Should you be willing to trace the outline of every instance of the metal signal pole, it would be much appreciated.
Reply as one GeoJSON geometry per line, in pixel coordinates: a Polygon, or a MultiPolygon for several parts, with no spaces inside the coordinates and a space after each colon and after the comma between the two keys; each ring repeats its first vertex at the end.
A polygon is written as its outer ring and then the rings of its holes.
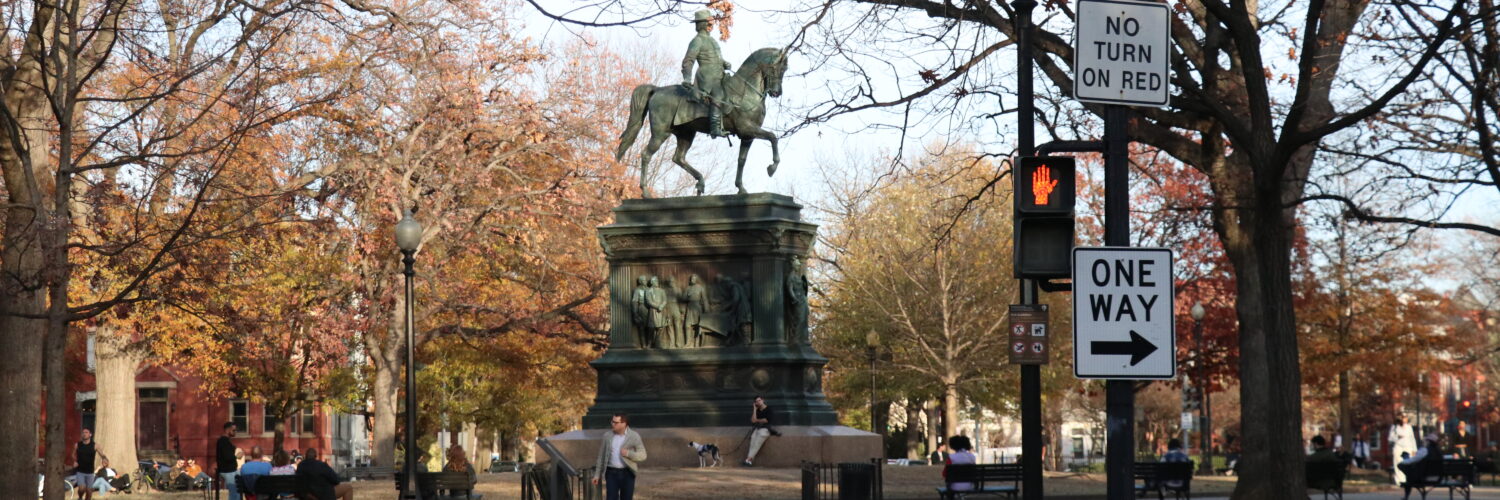
{"type": "MultiPolygon", "coordinates": [[[[1043,484],[1042,463],[1042,432],[1040,366],[1033,364],[1020,365],[1021,377],[1022,462],[1022,499],[1027,500],[1041,500],[1043,484]]],[[[1034,110],[1033,82],[1032,13],[1037,5],[1036,0],[1015,0],[1012,4],[1015,10],[1018,50],[1018,138],[1017,157],[1033,156],[1034,152],[1034,110]]],[[[1019,303],[1023,305],[1037,304],[1039,292],[1037,281],[1029,279],[1021,279],[1019,303]]],[[[1012,173],[1017,172],[1013,164],[1012,173]]]]}
{"type": "MultiPolygon", "coordinates": [[[[1128,149],[1130,140],[1128,132],[1129,108],[1117,105],[1105,105],[1105,232],[1105,246],[1130,247],[1129,226],[1128,149]]],[[[1129,500],[1135,498],[1133,473],[1134,455],[1134,380],[1109,379],[1106,384],[1107,432],[1107,499],[1112,500],[1129,500]]]]}

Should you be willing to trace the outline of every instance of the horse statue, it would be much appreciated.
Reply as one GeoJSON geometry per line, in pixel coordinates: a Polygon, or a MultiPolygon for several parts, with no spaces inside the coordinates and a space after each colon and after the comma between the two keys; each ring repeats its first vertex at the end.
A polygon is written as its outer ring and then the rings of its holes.
{"type": "MultiPolygon", "coordinates": [[[[650,138],[640,160],[642,194],[647,197],[647,171],[650,160],[670,134],[676,137],[677,145],[673,161],[696,179],[696,193],[702,196],[705,186],[704,177],[686,161],[685,155],[698,133],[708,133],[708,104],[704,103],[699,91],[683,85],[659,86],[643,84],[635,88],[632,95],[630,117],[617,149],[616,160],[620,161],[634,142],[647,114],[650,118],[650,138]]],[[[768,175],[774,175],[779,163],[778,141],[775,134],[761,128],[765,115],[765,96],[781,96],[781,81],[786,68],[786,56],[780,48],[763,48],[754,52],[743,61],[738,72],[726,76],[722,82],[728,106],[723,117],[723,127],[728,134],[738,136],[741,140],[735,184],[740,195],[747,193],[742,184],[742,175],[748,152],[754,139],[770,140],[774,160],[767,168],[768,175]]]]}

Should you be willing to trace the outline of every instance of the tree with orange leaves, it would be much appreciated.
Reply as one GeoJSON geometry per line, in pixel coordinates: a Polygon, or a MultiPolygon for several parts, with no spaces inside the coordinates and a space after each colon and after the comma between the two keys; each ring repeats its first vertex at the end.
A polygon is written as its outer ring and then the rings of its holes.
{"type": "Polygon", "coordinates": [[[606,155],[615,131],[596,117],[619,115],[621,78],[638,78],[638,72],[603,50],[579,47],[572,57],[554,59],[511,31],[503,10],[475,6],[463,11],[435,10],[428,15],[444,20],[443,28],[395,33],[397,49],[371,54],[360,76],[362,92],[324,115],[333,126],[309,147],[328,162],[349,166],[324,179],[327,196],[320,201],[338,216],[339,234],[350,239],[342,256],[348,266],[334,278],[345,282],[361,300],[361,315],[372,321],[360,337],[374,369],[369,384],[373,403],[375,462],[387,465],[395,462],[396,415],[403,361],[405,310],[390,226],[409,209],[424,227],[417,258],[416,344],[420,347],[436,338],[455,337],[490,350],[486,343],[507,343],[510,336],[540,336],[587,349],[600,349],[605,341],[602,299],[606,279],[593,228],[605,222],[611,208],[626,193],[622,170],[606,155]]]}
{"type": "Polygon", "coordinates": [[[1415,252],[1432,251],[1406,233],[1394,232],[1384,227],[1364,225],[1337,214],[1308,217],[1318,231],[1316,243],[1308,246],[1311,262],[1299,281],[1298,315],[1304,344],[1302,368],[1306,383],[1310,408],[1324,402],[1331,411],[1307,416],[1310,422],[1331,423],[1338,433],[1351,440],[1361,423],[1386,425],[1402,405],[1405,393],[1422,399],[1434,395],[1418,381],[1423,374],[1459,372],[1468,353],[1479,347],[1478,339],[1455,327],[1460,317],[1451,296],[1432,290],[1427,278],[1440,270],[1437,263],[1414,257],[1415,252]],[[1359,395],[1384,394],[1390,398],[1373,407],[1355,399],[1359,395]]]}

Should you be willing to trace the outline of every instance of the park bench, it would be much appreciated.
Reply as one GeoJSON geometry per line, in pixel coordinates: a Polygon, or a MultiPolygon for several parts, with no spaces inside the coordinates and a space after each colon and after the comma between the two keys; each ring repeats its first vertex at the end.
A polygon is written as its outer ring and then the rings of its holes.
{"type": "Polygon", "coordinates": [[[1159,500],[1164,500],[1164,494],[1169,491],[1173,493],[1175,498],[1191,498],[1191,484],[1194,462],[1138,462],[1133,465],[1133,477],[1136,482],[1135,489],[1137,496],[1155,491],[1159,500]],[[1181,481],[1181,486],[1168,486],[1167,481],[1181,481]]]}
{"type": "Polygon", "coordinates": [[[363,466],[361,467],[350,467],[345,469],[344,474],[346,480],[360,480],[383,479],[391,477],[395,474],[395,468],[388,466],[363,466]]]}
{"type": "Polygon", "coordinates": [[[1497,470],[1497,465],[1494,457],[1480,458],[1476,463],[1476,474],[1481,478],[1485,475],[1491,476],[1491,485],[1497,485],[1497,475],[1500,475],[1500,470],[1497,470]]]}
{"type": "Polygon", "coordinates": [[[1320,461],[1318,462],[1307,462],[1305,468],[1308,488],[1318,490],[1322,492],[1325,500],[1326,500],[1331,492],[1337,499],[1342,500],[1343,484],[1347,471],[1347,466],[1346,462],[1320,461]]]}
{"type": "MultiPolygon", "coordinates": [[[[430,498],[460,500],[467,500],[476,499],[482,496],[473,492],[475,484],[470,482],[468,473],[463,471],[451,471],[447,470],[438,472],[416,472],[416,488],[423,493],[422,498],[430,498]],[[452,496],[453,490],[467,490],[469,494],[456,496],[452,496]]],[[[399,491],[405,472],[396,472],[395,477],[396,487],[399,491]]]]}
{"type": "Polygon", "coordinates": [[[1451,500],[1456,492],[1460,493],[1465,500],[1470,498],[1476,472],[1475,462],[1471,457],[1461,459],[1444,459],[1440,462],[1436,461],[1427,462],[1418,474],[1408,474],[1406,485],[1418,490],[1422,498],[1426,500],[1428,492],[1447,487],[1451,500]]]}
{"type": "Polygon", "coordinates": [[[1022,466],[1014,464],[963,464],[959,465],[949,465],[946,470],[945,487],[936,488],[941,498],[948,499],[964,498],[973,495],[990,495],[1003,496],[1014,499],[1019,493],[1023,471],[1022,466]],[[951,484],[965,482],[973,484],[972,489],[963,491],[952,491],[951,484]]]}

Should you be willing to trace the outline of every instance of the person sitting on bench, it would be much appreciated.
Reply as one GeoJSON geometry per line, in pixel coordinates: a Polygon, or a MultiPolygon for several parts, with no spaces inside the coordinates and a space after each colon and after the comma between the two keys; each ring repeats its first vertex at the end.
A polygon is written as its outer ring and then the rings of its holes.
{"type": "Polygon", "coordinates": [[[1428,467],[1439,468],[1443,458],[1439,444],[1439,436],[1434,433],[1430,433],[1425,436],[1425,442],[1423,447],[1419,449],[1415,455],[1400,462],[1397,466],[1406,476],[1407,482],[1401,485],[1404,491],[1403,500],[1409,497],[1413,482],[1424,483],[1432,476],[1426,474],[1428,467]]]}
{"type": "MultiPolygon", "coordinates": [[[[971,451],[972,446],[968,438],[961,435],[956,435],[949,438],[947,445],[950,451],[946,461],[946,465],[969,465],[977,463],[976,457],[971,451]]],[[[973,483],[967,482],[952,482],[947,485],[947,489],[954,492],[971,491],[974,487],[973,483]]],[[[944,466],[943,475],[946,479],[948,473],[948,467],[944,466]]]]}
{"type": "MultiPolygon", "coordinates": [[[[1168,441],[1168,451],[1161,457],[1160,461],[1164,463],[1180,463],[1191,462],[1190,457],[1185,453],[1180,439],[1173,438],[1168,441]]],[[[1169,480],[1164,483],[1166,487],[1175,489],[1182,488],[1184,484],[1183,480],[1169,480]]]]}

